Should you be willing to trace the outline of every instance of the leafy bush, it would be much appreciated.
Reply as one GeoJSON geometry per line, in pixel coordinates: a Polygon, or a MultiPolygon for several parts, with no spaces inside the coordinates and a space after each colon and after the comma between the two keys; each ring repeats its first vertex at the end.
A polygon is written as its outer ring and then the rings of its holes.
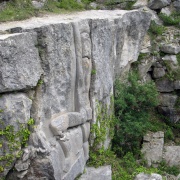
{"type": "Polygon", "coordinates": [[[121,156],[128,152],[132,152],[135,154],[137,154],[140,148],[140,144],[143,136],[149,128],[151,126],[149,121],[150,115],[150,110],[157,106],[158,102],[157,98],[158,94],[154,83],[149,83],[143,84],[139,82],[137,74],[133,73],[129,76],[129,83],[120,83],[118,80],[115,85],[115,100],[114,98],[115,106],[115,115],[117,118],[115,129],[115,133],[113,141],[113,148],[117,154],[121,156]]]}
{"type": "Polygon", "coordinates": [[[149,28],[149,33],[151,33],[155,35],[162,35],[164,33],[165,29],[165,27],[161,25],[156,24],[155,21],[152,20],[149,28]]]}
{"type": "Polygon", "coordinates": [[[165,161],[161,161],[158,167],[159,170],[163,172],[165,172],[169,174],[171,174],[177,176],[180,172],[180,168],[177,166],[171,166],[171,167],[167,165],[165,161]]]}
{"type": "Polygon", "coordinates": [[[180,21],[180,13],[179,12],[176,12],[172,13],[172,15],[168,16],[166,14],[160,13],[159,16],[162,20],[164,23],[164,25],[171,26],[176,25],[180,27],[180,23],[179,25],[180,21]]]}

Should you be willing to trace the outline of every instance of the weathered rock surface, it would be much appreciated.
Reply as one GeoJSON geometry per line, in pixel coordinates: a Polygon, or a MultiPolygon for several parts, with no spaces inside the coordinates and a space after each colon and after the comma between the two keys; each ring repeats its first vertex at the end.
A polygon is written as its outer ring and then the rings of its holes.
{"type": "Polygon", "coordinates": [[[179,166],[180,164],[180,146],[164,146],[164,152],[163,157],[165,161],[166,161],[169,166],[179,166]]]}
{"type": "Polygon", "coordinates": [[[148,5],[148,0],[137,0],[133,6],[134,9],[143,7],[148,5]]]}
{"type": "Polygon", "coordinates": [[[170,80],[166,78],[167,79],[159,79],[155,81],[157,89],[159,92],[172,92],[174,89],[174,85],[173,81],[170,80]]]}
{"type": "MultiPolygon", "coordinates": [[[[32,103],[32,101],[23,93],[16,93],[18,94],[2,95],[0,98],[0,107],[1,111],[0,115],[1,123],[1,129],[4,129],[6,126],[10,125],[14,126],[14,130],[15,132],[19,130],[21,125],[27,123],[30,118],[30,110],[32,103]]],[[[1,161],[0,164],[1,166],[5,167],[4,172],[0,174],[0,178],[1,178],[6,175],[7,175],[8,171],[13,167],[15,160],[16,162],[16,158],[15,154],[17,154],[18,153],[20,149],[19,148],[14,150],[14,158],[13,156],[12,160],[8,166],[4,166],[8,164],[7,163],[6,161],[1,161]]],[[[5,154],[10,153],[10,148],[8,144],[10,143],[11,144],[11,140],[10,142],[6,139],[3,139],[2,135],[0,138],[0,139],[2,143],[2,147],[0,149],[0,156],[4,156],[5,154]]]]}
{"type": "Polygon", "coordinates": [[[174,87],[176,90],[180,89],[180,80],[176,80],[174,83],[174,87]]]}
{"type": "Polygon", "coordinates": [[[165,71],[164,68],[156,68],[156,66],[153,70],[153,76],[156,80],[156,78],[160,78],[164,76],[165,75],[165,71]]]}
{"type": "Polygon", "coordinates": [[[18,131],[20,124],[17,123],[26,124],[30,118],[30,111],[32,103],[32,100],[31,100],[27,97],[25,93],[18,93],[16,94],[5,94],[0,97],[0,110],[1,108],[0,118],[3,122],[5,127],[6,126],[9,125],[13,125],[16,131],[17,129],[18,131]]]}
{"type": "Polygon", "coordinates": [[[161,9],[161,13],[166,14],[164,15],[170,16],[171,15],[171,11],[169,7],[166,7],[161,9]]]}
{"type": "Polygon", "coordinates": [[[176,123],[177,122],[180,120],[180,115],[179,111],[175,108],[171,107],[167,107],[159,106],[158,109],[159,113],[160,113],[165,116],[169,118],[171,121],[172,122],[176,123]]]}
{"type": "Polygon", "coordinates": [[[32,4],[36,9],[40,9],[45,5],[46,1],[47,0],[40,0],[36,1],[38,0],[33,0],[32,3],[32,4]]]}
{"type": "MultiPolygon", "coordinates": [[[[142,153],[144,153],[144,156],[148,163],[148,165],[155,165],[157,166],[160,161],[163,160],[170,166],[175,166],[179,167],[180,163],[180,146],[168,146],[164,145],[164,133],[162,132],[157,132],[155,133],[148,133],[148,134],[144,136],[143,143],[142,153]]],[[[143,173],[138,177],[143,178],[143,177],[146,179],[143,173]]]]}
{"type": "Polygon", "coordinates": [[[162,44],[164,45],[160,46],[160,50],[165,53],[172,54],[178,54],[180,51],[180,46],[172,44],[162,44]]]}
{"type": "MultiPolygon", "coordinates": [[[[68,15],[48,16],[44,18],[37,18],[20,22],[5,24],[1,24],[0,30],[8,30],[12,33],[16,31],[17,34],[10,34],[7,39],[4,34],[0,36],[0,43],[9,45],[1,47],[6,49],[0,53],[1,58],[3,63],[8,57],[11,63],[6,64],[14,73],[11,79],[12,82],[17,79],[18,86],[12,86],[13,83],[7,83],[6,88],[0,92],[8,92],[7,97],[12,98],[11,91],[18,90],[27,90],[27,94],[32,96],[29,106],[24,106],[27,112],[32,105],[30,116],[34,118],[36,122],[34,132],[30,135],[29,145],[33,148],[18,161],[22,161],[16,164],[18,172],[11,173],[7,176],[15,180],[19,177],[24,180],[28,178],[32,179],[73,180],[83,171],[89,156],[89,145],[90,121],[96,122],[97,115],[95,110],[99,102],[110,110],[111,102],[111,97],[113,93],[113,84],[115,76],[124,75],[129,69],[132,62],[136,61],[141,47],[141,43],[150,23],[150,14],[140,11],[93,11],[77,13],[76,15],[68,15]],[[10,59],[11,55],[12,51],[14,59],[10,59]],[[12,41],[13,48],[9,50],[12,41]],[[29,91],[33,87],[33,94],[29,91]],[[28,72],[32,72],[30,78],[28,72]],[[3,52],[8,52],[4,56],[3,52]],[[25,78],[21,82],[21,77],[25,78]],[[34,154],[32,158],[29,154],[34,154]],[[41,81],[38,82],[41,75],[41,81]],[[21,37],[20,41],[16,40],[21,37]],[[27,159],[31,159],[30,163],[27,159]]],[[[105,143],[107,149],[109,143],[109,138],[105,143]]],[[[14,117],[16,117],[19,112],[15,112],[14,117]]],[[[6,75],[11,77],[10,74],[6,75]]]]}
{"type": "Polygon", "coordinates": [[[171,0],[150,0],[148,4],[148,7],[151,9],[155,10],[156,9],[160,9],[170,4],[171,2],[171,0]]]}
{"type": "Polygon", "coordinates": [[[166,55],[162,58],[164,61],[168,61],[174,65],[177,65],[178,63],[176,55],[166,55]]]}
{"type": "Polygon", "coordinates": [[[40,77],[42,73],[38,49],[36,48],[37,44],[37,39],[36,33],[21,33],[23,34],[1,35],[0,38],[0,75],[1,73],[0,80],[0,93],[5,92],[14,91],[32,88],[36,86],[40,77]]]}
{"type": "Polygon", "coordinates": [[[179,12],[180,10],[180,0],[175,0],[173,3],[173,5],[177,12],[179,12]]]}
{"type": "Polygon", "coordinates": [[[145,11],[151,14],[151,20],[155,21],[156,24],[161,25],[163,24],[162,19],[161,21],[156,12],[145,6],[145,7],[140,8],[141,11],[145,11]]]}
{"type": "Polygon", "coordinates": [[[170,107],[174,107],[175,104],[178,97],[177,95],[174,95],[166,93],[161,93],[159,97],[160,105],[163,106],[170,107]]]}
{"type": "Polygon", "coordinates": [[[152,133],[148,133],[148,134],[144,136],[143,142],[143,146],[141,151],[144,155],[144,156],[147,161],[148,166],[150,166],[159,162],[162,160],[163,151],[164,141],[164,133],[160,131],[161,132],[152,133]]]}
{"type": "Polygon", "coordinates": [[[85,168],[85,172],[82,176],[81,174],[80,180],[94,180],[92,179],[101,180],[111,180],[111,174],[112,174],[111,170],[111,166],[101,166],[103,167],[95,168],[91,167],[87,167],[85,168]]]}
{"type": "Polygon", "coordinates": [[[149,174],[141,173],[137,175],[134,180],[162,180],[162,176],[158,174],[153,173],[151,174],[149,174]]]}

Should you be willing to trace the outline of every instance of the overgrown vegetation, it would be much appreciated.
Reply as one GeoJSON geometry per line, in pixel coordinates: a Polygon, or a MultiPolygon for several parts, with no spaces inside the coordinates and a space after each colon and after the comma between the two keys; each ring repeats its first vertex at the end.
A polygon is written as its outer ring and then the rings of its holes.
{"type": "Polygon", "coordinates": [[[118,4],[123,7],[123,9],[127,10],[131,10],[136,1],[133,1],[129,0],[131,1],[123,0],[118,0],[120,1],[114,0],[110,0],[106,2],[106,6],[108,6],[113,9],[113,7],[118,5],[118,4]]]}
{"type": "Polygon", "coordinates": [[[21,157],[22,153],[22,152],[21,148],[25,147],[29,137],[30,133],[29,127],[30,128],[33,124],[34,126],[34,120],[31,118],[30,118],[27,124],[25,124],[19,123],[19,127],[18,131],[16,126],[16,128],[12,125],[7,125],[7,127],[1,119],[0,124],[0,154],[0,173],[2,173],[6,167],[8,167],[12,165],[13,161],[17,158],[21,157]]]}
{"type": "Polygon", "coordinates": [[[180,27],[180,12],[175,12],[173,13],[169,16],[165,15],[167,14],[160,13],[159,16],[163,22],[165,24],[163,25],[172,26],[176,26],[180,27]]]}
{"type": "Polygon", "coordinates": [[[124,83],[116,82],[115,87],[115,115],[117,118],[115,129],[115,135],[113,141],[113,147],[115,151],[119,156],[123,156],[128,152],[132,152],[137,155],[140,148],[140,145],[143,135],[149,130],[150,124],[149,120],[150,116],[150,111],[158,105],[157,97],[158,95],[155,85],[152,82],[143,84],[144,83],[139,82],[137,74],[133,73],[129,76],[128,82],[124,83]]]}
{"type": "MultiPolygon", "coordinates": [[[[150,130],[155,132],[160,131],[165,131],[165,141],[174,140],[174,133],[176,130],[179,131],[179,126],[171,123],[168,119],[161,115],[157,114],[155,107],[158,105],[158,94],[154,83],[142,83],[139,81],[137,73],[132,72],[130,75],[127,82],[121,83],[120,81],[116,81],[115,88],[114,106],[114,110],[115,116],[109,116],[109,112],[107,107],[104,107],[98,103],[97,108],[97,119],[96,123],[92,127],[92,133],[96,134],[93,147],[91,147],[90,154],[90,159],[88,163],[89,166],[94,166],[96,167],[104,165],[111,165],[112,171],[112,180],[129,180],[134,178],[138,174],[142,172],[147,173],[158,173],[162,175],[166,175],[166,173],[177,175],[180,171],[178,167],[174,166],[170,167],[163,161],[159,164],[158,168],[148,167],[146,165],[146,161],[143,160],[143,157],[140,152],[142,138],[145,133],[150,130]],[[105,150],[103,144],[105,140],[107,132],[107,127],[109,128],[111,123],[111,127],[109,133],[113,135],[112,145],[109,149],[105,150]],[[113,132],[113,125],[115,126],[115,130],[113,132]],[[137,159],[142,159],[138,161],[137,159]]],[[[111,112],[113,112],[111,107],[111,112]]]]}

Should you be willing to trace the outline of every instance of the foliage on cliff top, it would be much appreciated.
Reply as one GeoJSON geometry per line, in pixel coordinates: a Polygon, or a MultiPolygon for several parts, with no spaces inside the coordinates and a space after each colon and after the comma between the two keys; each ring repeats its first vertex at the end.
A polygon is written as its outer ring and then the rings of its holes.
{"type": "Polygon", "coordinates": [[[86,6],[93,0],[82,0],[82,3],[79,3],[75,0],[61,0],[56,1],[48,0],[47,1],[42,9],[36,9],[32,4],[31,0],[15,0],[7,2],[6,6],[0,13],[0,22],[10,21],[27,19],[28,18],[35,16],[41,16],[42,14],[49,13],[68,13],[72,11],[83,10],[87,7],[86,6]]]}

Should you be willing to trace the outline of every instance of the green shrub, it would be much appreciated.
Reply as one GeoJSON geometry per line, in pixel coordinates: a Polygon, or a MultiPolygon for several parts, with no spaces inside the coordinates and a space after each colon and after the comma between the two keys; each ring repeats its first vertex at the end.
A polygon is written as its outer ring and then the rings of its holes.
{"type": "Polygon", "coordinates": [[[2,11],[1,10],[0,17],[0,21],[6,21],[21,20],[29,18],[34,15],[36,15],[37,10],[35,10],[35,9],[32,5],[30,0],[16,0],[12,1],[9,1],[7,4],[6,8],[2,11]]]}
{"type": "Polygon", "coordinates": [[[70,10],[78,10],[83,9],[83,5],[82,4],[77,2],[76,0],[59,0],[59,4],[58,7],[63,9],[70,10]]]}
{"type": "Polygon", "coordinates": [[[156,24],[155,21],[152,20],[149,28],[149,33],[151,33],[155,35],[162,35],[164,33],[165,29],[165,27],[161,25],[156,24]]]}
{"type": "Polygon", "coordinates": [[[175,12],[173,13],[169,16],[165,15],[167,14],[160,13],[159,16],[164,23],[164,25],[171,26],[176,25],[180,27],[180,23],[179,25],[180,21],[180,13],[179,12],[175,12]]]}
{"type": "Polygon", "coordinates": [[[168,166],[166,162],[165,161],[161,161],[158,167],[159,170],[163,172],[177,176],[180,172],[180,167],[176,166],[168,166]]]}
{"type": "Polygon", "coordinates": [[[120,83],[118,80],[115,85],[115,100],[114,98],[115,106],[115,114],[116,118],[115,133],[113,141],[113,147],[116,153],[121,156],[128,152],[132,152],[135,154],[137,154],[140,148],[140,144],[143,136],[150,127],[149,117],[150,119],[150,110],[157,106],[158,102],[157,98],[158,94],[154,83],[149,83],[143,84],[138,81],[138,76],[133,72],[129,77],[129,83],[120,83]]]}

